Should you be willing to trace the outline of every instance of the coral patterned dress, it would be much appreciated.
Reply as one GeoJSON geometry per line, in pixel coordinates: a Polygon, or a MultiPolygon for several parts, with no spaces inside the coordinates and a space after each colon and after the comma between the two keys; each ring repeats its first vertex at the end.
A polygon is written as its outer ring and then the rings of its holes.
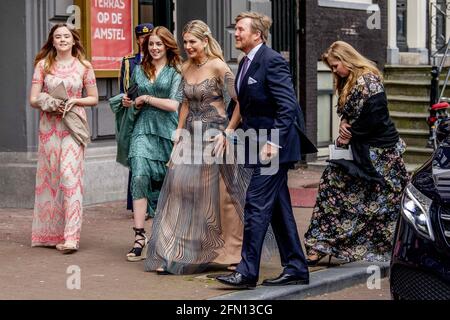
{"type": "MultiPolygon", "coordinates": [[[[69,242],[78,245],[80,238],[82,219],[82,212],[84,161],[84,147],[77,144],[62,121],[62,116],[41,112],[40,116],[39,131],[38,163],[36,178],[35,201],[32,230],[32,246],[54,246],[60,243],[69,242]]],[[[81,98],[83,89],[87,87],[96,86],[96,81],[93,68],[84,66],[79,60],[74,58],[73,62],[67,65],[63,65],[55,62],[51,74],[45,74],[44,69],[44,60],[40,61],[36,66],[32,82],[43,86],[42,92],[49,93],[63,81],[65,85],[69,98],[81,98]]],[[[72,110],[86,119],[86,113],[83,107],[74,106],[72,110]]]]}

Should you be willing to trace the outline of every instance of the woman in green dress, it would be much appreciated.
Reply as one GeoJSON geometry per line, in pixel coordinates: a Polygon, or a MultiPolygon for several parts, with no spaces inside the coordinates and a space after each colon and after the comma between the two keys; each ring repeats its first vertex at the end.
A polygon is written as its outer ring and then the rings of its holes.
{"type": "Polygon", "coordinates": [[[171,140],[173,131],[178,127],[178,116],[177,111],[182,98],[180,87],[181,77],[179,70],[181,63],[178,46],[173,36],[169,30],[163,27],[156,27],[146,38],[143,46],[144,54],[142,64],[136,67],[133,73],[130,85],[138,85],[138,97],[133,101],[127,96],[123,96],[122,105],[126,108],[134,108],[136,118],[133,131],[131,136],[128,160],[132,172],[131,185],[131,191],[133,200],[135,241],[134,246],[127,255],[127,261],[139,261],[146,258],[146,246],[148,241],[144,229],[145,218],[147,214],[154,217],[156,207],[161,187],[165,177],[167,168],[166,164],[169,160],[173,145],[171,140]]]}

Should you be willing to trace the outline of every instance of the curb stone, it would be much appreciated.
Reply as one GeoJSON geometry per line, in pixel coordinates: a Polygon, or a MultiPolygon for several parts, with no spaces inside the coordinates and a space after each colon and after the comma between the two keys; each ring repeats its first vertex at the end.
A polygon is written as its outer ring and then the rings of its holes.
{"type": "Polygon", "coordinates": [[[297,300],[341,290],[350,287],[367,282],[369,278],[374,274],[373,270],[368,268],[372,266],[379,267],[381,278],[388,277],[390,262],[375,263],[365,262],[354,262],[310,273],[310,285],[299,285],[272,287],[259,286],[254,290],[243,290],[220,296],[208,300],[297,300]]]}

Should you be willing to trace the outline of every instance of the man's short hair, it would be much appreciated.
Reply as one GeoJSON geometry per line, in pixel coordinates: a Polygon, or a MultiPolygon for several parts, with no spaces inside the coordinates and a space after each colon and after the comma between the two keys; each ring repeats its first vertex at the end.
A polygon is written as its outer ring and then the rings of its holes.
{"type": "Polygon", "coordinates": [[[242,12],[236,17],[235,21],[236,23],[241,20],[245,18],[249,18],[252,20],[251,27],[253,32],[255,33],[260,32],[263,42],[267,42],[269,36],[270,28],[272,24],[272,19],[266,15],[255,12],[242,12]]]}

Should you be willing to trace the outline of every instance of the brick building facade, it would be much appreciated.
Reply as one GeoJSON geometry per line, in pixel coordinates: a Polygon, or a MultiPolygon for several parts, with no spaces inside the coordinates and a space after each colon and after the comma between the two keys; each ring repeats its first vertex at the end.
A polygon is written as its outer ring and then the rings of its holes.
{"type": "MultiPolygon", "coordinates": [[[[322,54],[335,40],[342,40],[348,42],[364,55],[377,63],[382,70],[386,62],[387,32],[387,0],[372,1],[372,4],[346,3],[339,1],[321,1],[299,0],[299,9],[300,32],[299,39],[299,75],[300,101],[306,117],[306,125],[308,136],[315,140],[319,145],[325,145],[330,141],[324,140],[318,142],[317,135],[321,128],[319,108],[318,98],[320,87],[325,84],[318,83],[321,69],[317,66],[322,54]]],[[[330,106],[332,107],[330,117],[330,140],[333,139],[333,131],[336,131],[336,123],[332,124],[335,111],[333,100],[330,96],[330,106]]],[[[324,90],[326,94],[331,96],[329,82],[324,90]]],[[[327,76],[328,82],[332,76],[327,76]]]]}

